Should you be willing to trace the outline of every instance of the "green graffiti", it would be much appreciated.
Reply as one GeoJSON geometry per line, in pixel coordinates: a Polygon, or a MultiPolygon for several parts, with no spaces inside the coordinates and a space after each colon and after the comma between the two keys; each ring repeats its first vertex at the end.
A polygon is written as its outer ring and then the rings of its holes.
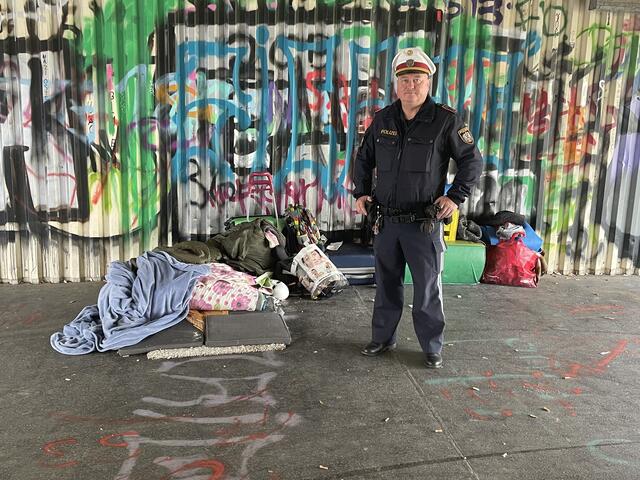
{"type": "Polygon", "coordinates": [[[141,148],[142,142],[137,128],[129,132],[128,126],[153,116],[154,108],[153,80],[149,45],[159,20],[163,20],[167,12],[175,9],[184,2],[177,0],[156,1],[143,3],[137,0],[114,0],[105,2],[101,9],[97,2],[92,4],[93,16],[85,19],[80,47],[85,60],[85,70],[91,68],[94,72],[95,83],[93,88],[96,99],[93,106],[103,120],[99,124],[108,137],[114,139],[113,152],[114,158],[106,171],[92,174],[92,182],[106,183],[109,187],[104,189],[103,207],[112,214],[112,210],[116,205],[120,210],[120,231],[126,234],[132,232],[131,225],[136,225],[141,234],[143,247],[147,247],[151,231],[156,228],[159,195],[155,153],[141,148]],[[107,73],[111,67],[113,71],[113,79],[107,73]],[[107,180],[96,178],[105,175],[107,180]],[[138,69],[137,75],[130,75],[138,69]]]}

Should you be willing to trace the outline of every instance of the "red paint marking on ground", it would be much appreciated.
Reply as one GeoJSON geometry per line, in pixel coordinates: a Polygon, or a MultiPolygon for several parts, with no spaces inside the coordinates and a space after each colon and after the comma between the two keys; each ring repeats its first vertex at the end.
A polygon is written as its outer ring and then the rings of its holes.
{"type": "Polygon", "coordinates": [[[480,396],[477,392],[471,389],[468,389],[466,393],[467,393],[467,396],[476,400],[483,403],[487,403],[487,401],[481,397],[480,396]]]}
{"type": "Polygon", "coordinates": [[[494,374],[495,373],[491,370],[486,370],[488,371],[483,372],[483,376],[488,377],[492,377],[494,374]]]}
{"type": "Polygon", "coordinates": [[[581,369],[585,368],[585,366],[581,364],[577,363],[571,363],[568,370],[564,372],[563,377],[574,377],[578,376],[581,369]]]}
{"type": "Polygon", "coordinates": [[[625,351],[628,344],[628,340],[620,340],[614,348],[613,350],[596,364],[595,370],[601,372],[608,366],[610,362],[611,362],[619,356],[625,351]]]}
{"type": "Polygon", "coordinates": [[[235,435],[241,427],[242,425],[238,422],[234,423],[233,427],[229,428],[221,428],[213,432],[217,436],[226,437],[230,437],[235,435]]]}
{"type": "Polygon", "coordinates": [[[137,448],[126,458],[136,458],[140,457],[142,452],[141,448],[137,448]]]}
{"type": "Polygon", "coordinates": [[[263,412],[263,419],[259,422],[257,423],[261,423],[264,427],[265,426],[269,417],[269,407],[265,405],[263,412]]]}
{"type": "Polygon", "coordinates": [[[570,310],[569,309],[569,313],[575,314],[580,313],[588,313],[605,311],[614,313],[615,312],[620,312],[624,310],[624,306],[620,305],[590,305],[586,306],[582,305],[582,306],[575,307],[570,310]]]}
{"type": "Polygon", "coordinates": [[[558,402],[562,407],[566,409],[570,416],[576,416],[576,413],[574,407],[570,402],[563,400],[558,400],[558,402]]]}
{"type": "Polygon", "coordinates": [[[579,395],[583,393],[583,389],[579,387],[576,387],[572,389],[571,392],[576,395],[579,395]]]}
{"type": "MultiPolygon", "coordinates": [[[[75,445],[79,443],[74,437],[68,437],[70,438],[61,439],[48,442],[42,446],[42,450],[45,455],[60,458],[65,457],[65,452],[58,449],[61,447],[67,445],[75,445]]],[[[80,462],[73,460],[62,463],[51,464],[40,461],[39,464],[41,467],[62,469],[75,466],[80,462]]]]}
{"type": "Polygon", "coordinates": [[[57,457],[61,457],[64,456],[64,452],[58,451],[57,447],[61,445],[74,445],[78,443],[76,439],[72,437],[68,437],[70,438],[61,439],[48,442],[43,445],[42,449],[45,454],[57,457]]]}
{"type": "Polygon", "coordinates": [[[497,389],[498,385],[494,380],[490,380],[488,383],[491,389],[493,390],[497,389]]]}
{"type": "Polygon", "coordinates": [[[120,448],[128,448],[128,442],[124,441],[116,443],[112,443],[111,439],[119,437],[132,436],[139,436],[139,433],[134,431],[130,431],[126,432],[118,433],[108,435],[101,437],[98,441],[102,446],[120,448]]]}
{"type": "MultiPolygon", "coordinates": [[[[178,469],[169,473],[167,476],[162,477],[163,480],[174,476],[175,474],[187,471],[194,471],[200,469],[207,469],[211,470],[211,474],[206,480],[217,480],[221,479],[224,473],[225,469],[223,464],[216,460],[198,460],[185,465],[184,465],[178,469]]],[[[178,477],[183,478],[183,473],[178,477]]]]}
{"type": "Polygon", "coordinates": [[[544,372],[540,371],[534,371],[532,374],[533,377],[536,378],[540,378],[544,377],[544,372]]]}
{"type": "Polygon", "coordinates": [[[216,408],[221,406],[225,406],[238,402],[246,401],[256,397],[262,396],[265,393],[267,393],[267,388],[262,388],[264,389],[259,390],[252,394],[238,396],[231,400],[231,401],[218,405],[210,407],[211,408],[216,408]]]}
{"type": "Polygon", "coordinates": [[[608,365],[625,351],[629,342],[626,340],[620,340],[612,350],[607,355],[592,366],[575,363],[570,364],[568,370],[562,373],[561,376],[568,377],[576,377],[582,373],[580,372],[585,372],[593,374],[598,374],[603,373],[608,365]]]}
{"type": "Polygon", "coordinates": [[[444,388],[440,390],[441,395],[446,399],[448,400],[452,400],[453,398],[452,394],[451,393],[448,389],[444,388]]]}
{"type": "Polygon", "coordinates": [[[276,433],[283,429],[290,421],[296,414],[292,412],[288,412],[288,417],[279,427],[272,430],[268,432],[258,432],[253,434],[247,435],[235,441],[224,441],[216,444],[216,448],[217,447],[231,446],[261,439],[269,438],[272,434],[276,433]]]}
{"type": "Polygon", "coordinates": [[[512,417],[513,415],[513,414],[512,410],[508,409],[503,409],[501,412],[502,416],[507,417],[512,417]]]}
{"type": "Polygon", "coordinates": [[[480,420],[486,421],[489,420],[489,417],[480,414],[470,408],[465,408],[464,411],[470,416],[475,419],[480,420]]]}

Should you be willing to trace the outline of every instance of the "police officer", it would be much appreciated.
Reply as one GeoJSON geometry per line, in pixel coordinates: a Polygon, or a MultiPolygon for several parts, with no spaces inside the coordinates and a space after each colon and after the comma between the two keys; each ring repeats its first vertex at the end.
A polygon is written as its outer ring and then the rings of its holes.
{"type": "Polygon", "coordinates": [[[403,283],[405,264],[409,265],[414,284],[413,317],[414,328],[424,354],[426,368],[442,367],[442,347],[445,321],[442,302],[441,275],[445,247],[441,220],[449,217],[468,196],[481,174],[483,162],[469,129],[452,108],[435,102],[430,95],[431,79],[436,69],[431,59],[418,47],[399,50],[392,63],[396,84],[397,101],[377,113],[365,134],[356,158],[353,178],[355,186],[356,211],[366,215],[369,201],[378,204],[377,234],[374,240],[377,285],[372,322],[372,341],[360,352],[364,355],[376,356],[396,347],[396,331],[403,309],[403,283]],[[457,163],[457,173],[445,196],[445,185],[450,157],[457,163]],[[424,228],[425,207],[437,210],[435,228],[424,228]],[[372,190],[374,168],[376,172],[375,194],[372,190]]]}

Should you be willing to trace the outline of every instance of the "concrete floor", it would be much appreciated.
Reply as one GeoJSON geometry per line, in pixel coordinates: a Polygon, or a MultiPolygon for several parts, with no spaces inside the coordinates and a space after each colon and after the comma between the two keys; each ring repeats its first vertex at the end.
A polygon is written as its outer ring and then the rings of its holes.
{"type": "Polygon", "coordinates": [[[640,277],[573,277],[545,276],[537,289],[488,286],[445,286],[445,307],[448,319],[444,368],[435,372],[424,369],[407,308],[401,324],[399,349],[380,358],[365,358],[357,352],[368,341],[373,287],[352,287],[332,298],[314,302],[299,298],[289,299],[285,308],[294,343],[283,352],[174,361],[151,361],[142,356],[123,358],[112,352],[71,358],[54,352],[48,344],[49,335],[72,319],[84,305],[95,303],[100,284],[76,284],[0,286],[0,320],[2,363],[0,371],[1,479],[289,479],[298,480],[317,479],[640,479],[640,277]]]}

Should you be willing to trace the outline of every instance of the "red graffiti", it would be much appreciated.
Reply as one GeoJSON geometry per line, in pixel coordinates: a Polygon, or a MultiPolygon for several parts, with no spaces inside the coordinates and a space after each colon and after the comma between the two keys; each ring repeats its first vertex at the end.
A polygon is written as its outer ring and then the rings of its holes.
{"type": "Polygon", "coordinates": [[[313,70],[308,73],[306,77],[306,85],[307,89],[311,92],[309,104],[310,111],[319,111],[322,105],[323,96],[323,92],[315,86],[322,81],[324,81],[326,76],[325,73],[325,69],[321,70],[313,70]]]}
{"type": "Polygon", "coordinates": [[[444,388],[440,390],[441,395],[446,399],[448,400],[452,400],[453,398],[452,394],[451,393],[448,389],[444,388]]]}
{"type": "MultiPolygon", "coordinates": [[[[69,436],[69,438],[61,439],[45,443],[42,449],[45,455],[60,458],[65,457],[65,452],[61,451],[60,447],[68,445],[75,445],[79,442],[74,438],[69,436]]],[[[49,463],[40,462],[40,466],[50,468],[66,468],[76,466],[80,463],[74,460],[71,460],[66,462],[53,464],[49,463]]]]}
{"type": "Polygon", "coordinates": [[[340,74],[338,80],[341,86],[339,90],[343,91],[339,101],[341,113],[341,117],[345,132],[347,131],[349,123],[348,117],[349,107],[349,82],[344,75],[340,74]]]}
{"type": "MultiPolygon", "coordinates": [[[[574,378],[582,374],[602,374],[608,365],[625,351],[628,344],[628,340],[620,340],[613,349],[605,357],[591,365],[586,365],[576,362],[569,365],[568,369],[561,371],[560,375],[563,377],[574,378]]],[[[555,367],[555,356],[550,356],[549,360],[551,368],[557,370],[555,367]]]]}
{"type": "Polygon", "coordinates": [[[568,412],[570,416],[576,416],[576,414],[575,410],[573,406],[570,402],[563,400],[558,400],[557,404],[558,403],[568,412]]]}
{"type": "Polygon", "coordinates": [[[528,123],[527,131],[531,134],[536,135],[540,135],[548,131],[550,127],[550,109],[548,96],[548,92],[543,88],[539,93],[534,102],[532,99],[532,94],[529,92],[525,93],[523,100],[523,114],[528,123]]]}
{"type": "Polygon", "coordinates": [[[212,473],[206,480],[217,480],[223,477],[225,469],[222,463],[216,460],[198,460],[185,465],[178,469],[169,473],[167,476],[162,477],[162,479],[167,479],[179,473],[181,478],[184,477],[183,472],[188,471],[193,471],[201,469],[209,469],[212,473]]]}
{"type": "Polygon", "coordinates": [[[465,408],[464,410],[468,415],[477,420],[481,420],[485,421],[489,420],[489,416],[482,415],[470,408],[465,408]]]}
{"type": "Polygon", "coordinates": [[[134,431],[129,431],[127,432],[118,433],[107,435],[102,437],[98,440],[101,445],[107,447],[122,448],[126,448],[129,446],[128,442],[124,441],[113,443],[111,440],[115,438],[129,436],[139,436],[139,433],[134,431]]]}

